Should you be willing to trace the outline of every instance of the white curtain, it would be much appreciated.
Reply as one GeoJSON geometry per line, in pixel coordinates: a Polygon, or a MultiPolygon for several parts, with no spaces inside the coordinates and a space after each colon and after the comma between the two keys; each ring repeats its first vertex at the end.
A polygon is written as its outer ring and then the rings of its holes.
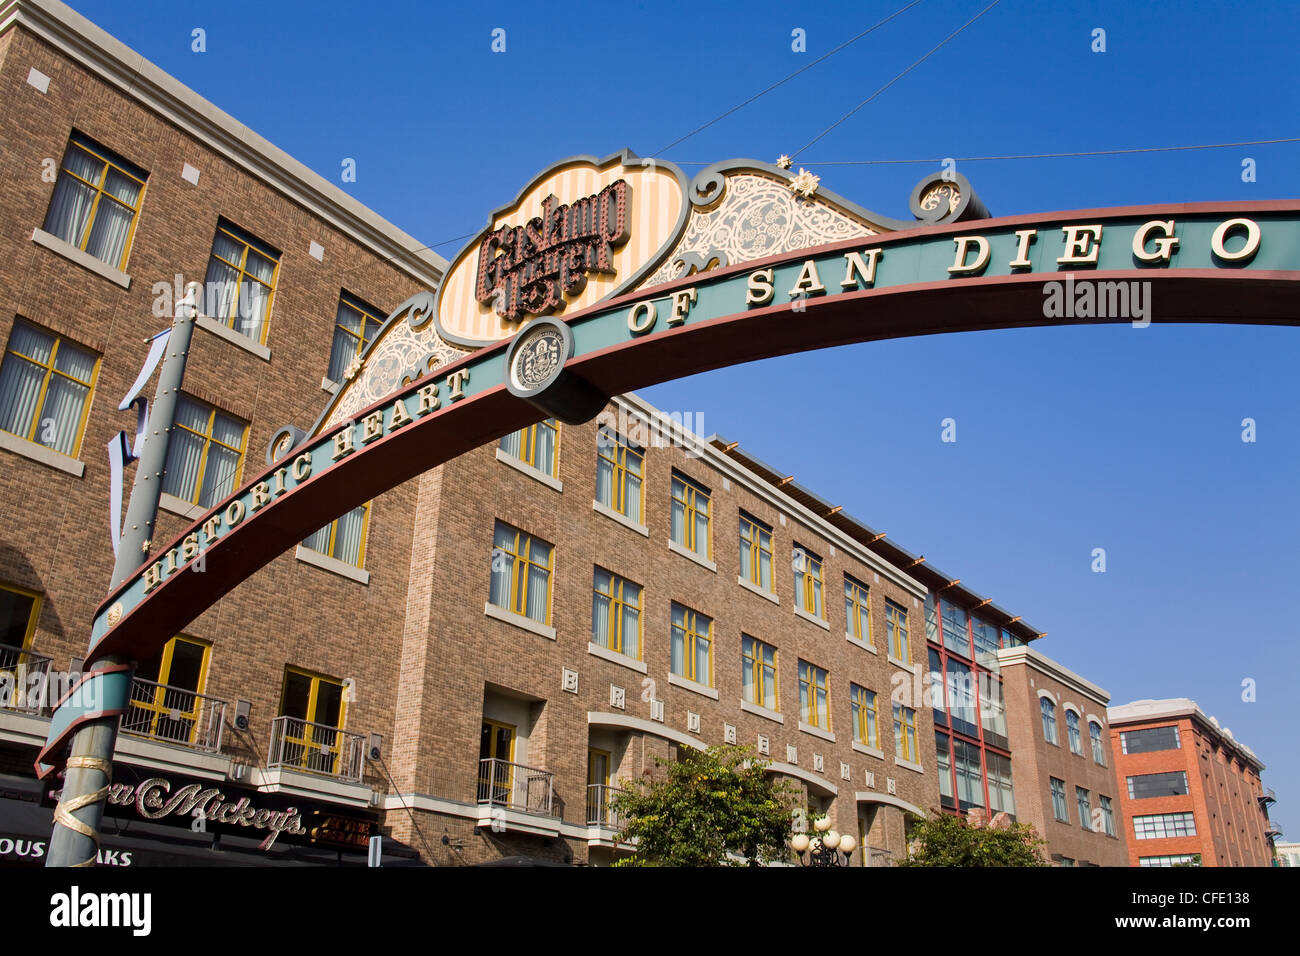
{"type": "Polygon", "coordinates": [[[639,634],[639,607],[640,589],[624,584],[624,598],[625,602],[622,613],[622,629],[623,653],[635,658],[639,656],[638,644],[639,634]]]}
{"type": "Polygon", "coordinates": [[[708,525],[709,519],[708,512],[709,504],[707,499],[696,496],[696,510],[694,548],[696,553],[708,557],[708,525]]]}
{"type": "Polygon", "coordinates": [[[340,560],[356,566],[360,566],[362,535],[365,519],[365,506],[360,506],[339,518],[337,522],[338,526],[335,538],[334,552],[333,556],[340,560]]]}
{"type": "Polygon", "coordinates": [[[187,501],[194,501],[204,443],[203,435],[207,430],[208,413],[196,403],[182,396],[176,406],[175,422],[186,427],[174,429],[169,443],[168,454],[163,481],[163,491],[187,501]],[[185,429],[190,429],[200,434],[195,434],[185,429]]]}
{"type": "Polygon", "coordinates": [[[21,323],[15,323],[11,335],[9,347],[11,353],[18,352],[22,355],[5,354],[0,369],[0,428],[24,438],[30,437],[40,390],[46,371],[37,364],[22,357],[26,356],[48,363],[52,348],[53,339],[21,323]]]}
{"type": "Polygon", "coordinates": [[[507,609],[513,609],[511,597],[514,560],[512,555],[515,545],[515,534],[506,526],[499,523],[495,527],[490,590],[490,602],[494,605],[507,609]]]}
{"type": "Polygon", "coordinates": [[[641,480],[640,476],[641,466],[640,462],[628,456],[627,473],[625,484],[626,489],[625,502],[626,506],[625,511],[626,515],[636,521],[640,521],[641,513],[641,480]]]}
{"type": "Polygon", "coordinates": [[[97,190],[76,179],[70,172],[92,182],[97,182],[105,165],[77,148],[71,146],[67,152],[46,220],[44,230],[79,247],[84,235],[97,190]]]}
{"type": "Polygon", "coordinates": [[[685,647],[684,614],[675,604],[672,609],[672,620],[670,650],[670,671],[681,676],[685,676],[685,647]]]}
{"type": "Polygon", "coordinates": [[[330,360],[327,377],[337,383],[343,383],[346,368],[356,355],[356,339],[345,331],[335,327],[330,360]]]}
{"type": "MultiPolygon", "coordinates": [[[[670,520],[670,536],[671,540],[685,547],[686,542],[685,535],[685,527],[684,504],[674,495],[671,503],[670,520]]],[[[640,512],[628,512],[632,515],[640,512]]]]}
{"type": "MultiPolygon", "coordinates": [[[[522,437],[523,433],[522,430],[508,434],[500,439],[500,446],[501,450],[512,457],[518,459],[522,459],[522,437]]],[[[336,339],[340,333],[336,332],[336,339]]]]}
{"type": "Polygon", "coordinates": [[[535,429],[536,436],[535,467],[547,474],[554,474],[555,470],[554,464],[556,433],[552,420],[547,422],[538,424],[535,429]]]}
{"type": "Polygon", "coordinates": [[[104,187],[105,194],[98,203],[86,251],[90,254],[115,267],[121,264],[135,212],[134,208],[139,196],[139,184],[114,170],[109,170],[104,187]]]}
{"type": "Polygon", "coordinates": [[[321,553],[326,553],[329,545],[329,533],[333,523],[318,530],[303,541],[303,546],[311,550],[321,553]]]}
{"type": "Polygon", "coordinates": [[[529,564],[528,569],[527,607],[525,612],[528,617],[540,623],[547,623],[547,612],[549,569],[538,565],[543,564],[549,565],[549,549],[534,542],[532,546],[532,558],[537,564],[529,564]]]}

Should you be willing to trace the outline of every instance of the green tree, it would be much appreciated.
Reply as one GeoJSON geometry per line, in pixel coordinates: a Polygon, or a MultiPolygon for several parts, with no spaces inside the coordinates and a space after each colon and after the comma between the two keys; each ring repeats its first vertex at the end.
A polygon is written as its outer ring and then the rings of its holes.
{"type": "Polygon", "coordinates": [[[764,770],[767,764],[745,747],[723,746],[700,750],[684,748],[677,761],[655,760],[667,772],[652,779],[634,781],[628,789],[612,797],[611,806],[623,824],[619,840],[637,840],[635,854],[617,861],[618,866],[726,866],[759,865],[789,857],[787,842],[791,833],[791,808],[797,792],[784,781],[778,782],[764,770]]]}
{"type": "Polygon", "coordinates": [[[1049,865],[1041,849],[1045,845],[1031,825],[1018,823],[1001,826],[992,825],[976,826],[955,815],[933,810],[931,818],[917,822],[912,831],[913,848],[908,860],[900,862],[900,866],[957,867],[1039,867],[1049,865]]]}

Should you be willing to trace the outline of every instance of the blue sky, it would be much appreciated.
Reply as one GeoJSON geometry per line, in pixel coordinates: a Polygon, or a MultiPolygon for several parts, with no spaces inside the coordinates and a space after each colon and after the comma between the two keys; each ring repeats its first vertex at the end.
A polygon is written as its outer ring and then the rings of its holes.
{"type": "MultiPolygon", "coordinates": [[[[1272,816],[1300,838],[1300,769],[1293,740],[1300,649],[1285,603],[1295,595],[1300,531],[1300,388],[1294,374],[1298,329],[1153,324],[968,333],[866,344],[745,365],[660,385],[643,393],[660,408],[703,414],[706,432],[718,431],[1050,634],[1039,649],[1109,690],[1115,704],[1146,697],[1191,696],[1259,754],[1280,800],[1272,816]],[[940,442],[940,421],[956,418],[958,442],[940,442]],[[1091,572],[1092,549],[1106,548],[1107,572],[1091,572]],[[1257,442],[1240,440],[1244,417],[1257,421],[1257,442]],[[1255,681],[1255,701],[1242,701],[1245,679],[1255,681]]],[[[655,151],[814,59],[908,2],[825,4],[509,4],[182,3],[74,0],[75,9],[295,157],[337,183],[344,158],[356,159],[357,181],[340,186],[447,257],[539,169],[570,154],[655,151]],[[506,53],[491,52],[493,29],[505,29],[506,53]],[[206,53],[191,51],[193,29],[206,30],[206,53]],[[805,31],[807,53],[792,51],[792,30],[805,31]]],[[[1001,2],[932,57],[797,158],[831,189],[883,214],[906,219],[909,190],[938,164],[831,166],[836,161],[923,159],[1233,142],[1300,135],[1295,55],[1300,43],[1298,4],[1001,2]],[[1105,29],[1106,52],[1092,52],[1093,29],[1105,29]]],[[[1137,203],[1294,198],[1300,143],[1168,153],[957,164],[995,216],[1137,203]],[[1256,182],[1242,182],[1243,159],[1256,160],[1256,182]]],[[[984,7],[987,0],[927,0],[762,99],[662,154],[692,172],[718,159],[792,154],[984,7]]]]}

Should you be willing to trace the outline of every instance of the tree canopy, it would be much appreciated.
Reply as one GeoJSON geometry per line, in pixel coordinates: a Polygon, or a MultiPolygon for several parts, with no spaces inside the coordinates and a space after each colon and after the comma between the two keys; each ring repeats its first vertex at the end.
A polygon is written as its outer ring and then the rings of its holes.
{"type": "Polygon", "coordinates": [[[906,861],[900,861],[900,866],[955,867],[1039,867],[1048,865],[1041,848],[1045,845],[1031,825],[1018,823],[976,825],[952,814],[933,811],[931,818],[916,822],[911,834],[913,847],[906,861]]]}

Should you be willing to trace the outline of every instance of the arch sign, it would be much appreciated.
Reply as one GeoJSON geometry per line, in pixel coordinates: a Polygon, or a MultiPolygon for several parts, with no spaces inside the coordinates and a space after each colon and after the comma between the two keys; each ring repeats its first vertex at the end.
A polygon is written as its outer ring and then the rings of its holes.
{"type": "MultiPolygon", "coordinates": [[[[240,582],[337,516],[454,457],[550,415],[574,424],[592,418],[612,395],[702,371],[799,351],[896,337],[975,330],[1106,322],[1207,322],[1300,325],[1300,200],[1175,204],[991,218],[964,177],[948,172],[920,182],[911,196],[912,222],[884,218],[821,188],[813,175],[748,160],[711,165],[689,182],[676,167],[625,152],[602,159],[577,156],[540,173],[453,261],[437,294],[420,293],[395,310],[311,429],[286,426],[273,438],[264,470],[155,553],[108,595],[96,611],[87,661],[108,696],[124,694],[122,674],[102,658],[144,660],[240,582]],[[188,572],[201,557],[205,573],[188,572]]],[[[97,714],[69,696],[57,711],[37,768],[43,777],[59,766],[70,733],[97,714]]]]}

